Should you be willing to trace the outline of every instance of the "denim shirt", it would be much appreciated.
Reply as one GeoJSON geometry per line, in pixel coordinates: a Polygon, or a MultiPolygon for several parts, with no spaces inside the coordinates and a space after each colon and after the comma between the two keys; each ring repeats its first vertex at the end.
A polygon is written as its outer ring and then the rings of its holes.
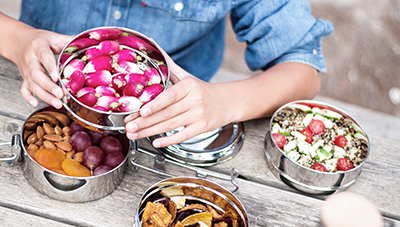
{"type": "Polygon", "coordinates": [[[223,59],[225,26],[225,19],[228,14],[237,38],[240,42],[246,42],[247,46],[244,57],[248,66],[251,70],[265,70],[276,64],[284,62],[299,62],[308,64],[320,71],[325,72],[326,68],[321,49],[321,38],[329,34],[333,31],[332,23],[324,19],[316,19],[312,16],[308,0],[40,0],[23,0],[20,20],[34,27],[53,31],[64,34],[75,35],[91,28],[103,26],[111,26],[126,27],[137,31],[151,38],[170,55],[175,62],[190,73],[206,81],[214,75],[220,66],[223,59]]]}

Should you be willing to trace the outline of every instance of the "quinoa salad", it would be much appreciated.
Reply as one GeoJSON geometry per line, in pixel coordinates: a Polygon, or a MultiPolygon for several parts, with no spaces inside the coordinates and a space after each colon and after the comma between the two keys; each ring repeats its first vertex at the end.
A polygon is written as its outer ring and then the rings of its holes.
{"type": "Polygon", "coordinates": [[[272,120],[271,131],[272,136],[277,146],[293,161],[310,168],[319,171],[327,172],[346,171],[354,168],[362,163],[366,158],[368,151],[368,139],[358,125],[350,119],[334,111],[325,108],[311,107],[301,104],[291,104],[278,112],[272,120]]]}

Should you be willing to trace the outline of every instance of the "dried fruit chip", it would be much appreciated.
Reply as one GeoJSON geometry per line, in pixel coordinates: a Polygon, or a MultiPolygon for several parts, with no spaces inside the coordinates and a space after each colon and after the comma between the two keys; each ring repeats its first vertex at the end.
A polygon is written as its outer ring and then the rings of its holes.
{"type": "Polygon", "coordinates": [[[167,210],[163,204],[159,203],[157,203],[147,202],[142,218],[142,226],[145,227],[151,227],[155,226],[159,227],[168,226],[172,223],[172,216],[167,210]]]}
{"type": "Polygon", "coordinates": [[[208,212],[212,213],[213,219],[221,218],[222,216],[213,208],[209,205],[207,203],[207,206],[208,212]]]}
{"type": "Polygon", "coordinates": [[[228,227],[228,224],[226,222],[222,221],[217,223],[216,223],[212,226],[215,227],[228,227]]]}
{"type": "Polygon", "coordinates": [[[176,227],[184,227],[183,224],[179,221],[173,226],[176,227]]]}
{"type": "Polygon", "coordinates": [[[200,210],[202,212],[208,212],[207,206],[206,208],[204,205],[200,204],[191,204],[179,210],[178,212],[181,212],[189,210],[200,210]]]}
{"type": "Polygon", "coordinates": [[[183,220],[182,219],[182,224],[185,226],[191,225],[199,222],[200,220],[209,226],[211,226],[212,220],[212,214],[208,212],[204,212],[202,213],[198,213],[191,215],[187,217],[183,220]]]}

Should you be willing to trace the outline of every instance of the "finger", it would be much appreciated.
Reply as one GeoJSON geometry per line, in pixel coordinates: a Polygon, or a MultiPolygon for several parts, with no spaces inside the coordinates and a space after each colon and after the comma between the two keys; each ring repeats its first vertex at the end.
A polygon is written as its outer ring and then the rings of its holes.
{"type": "Polygon", "coordinates": [[[35,62],[31,62],[33,63],[30,63],[30,71],[29,69],[30,76],[32,80],[32,83],[29,83],[31,92],[35,93],[36,95],[44,101],[37,92],[39,88],[43,89],[54,96],[56,99],[60,99],[63,97],[63,93],[62,89],[47,76],[44,72],[42,67],[39,63],[35,62]],[[32,85],[34,84],[38,85],[33,88],[32,85]]]}
{"type": "Polygon", "coordinates": [[[26,82],[24,81],[21,86],[21,88],[20,92],[25,101],[31,105],[33,107],[37,107],[38,105],[38,101],[32,94],[26,82]]]}
{"type": "Polygon", "coordinates": [[[36,49],[34,50],[35,54],[39,61],[47,71],[54,82],[58,81],[58,76],[56,64],[56,60],[54,54],[49,47],[49,43],[43,43],[47,41],[42,41],[33,47],[36,49]]]}
{"type": "Polygon", "coordinates": [[[141,108],[140,113],[141,117],[146,117],[158,112],[163,109],[164,109],[168,106],[181,100],[189,93],[188,88],[185,86],[181,86],[183,85],[179,83],[175,85],[166,90],[161,93],[153,100],[141,108]]]}
{"type": "MultiPolygon", "coordinates": [[[[44,89],[36,83],[33,82],[29,84],[30,91],[33,93],[39,98],[45,102],[53,106],[58,109],[60,109],[62,106],[61,100],[55,97],[50,93],[46,90],[44,89]]],[[[43,85],[43,84],[47,84],[49,83],[54,84],[50,79],[50,78],[46,76],[43,80],[42,85],[46,87],[48,85],[43,85]]]]}
{"type": "Polygon", "coordinates": [[[140,118],[140,114],[139,112],[135,112],[131,114],[130,114],[126,117],[124,119],[124,123],[126,124],[138,118],[139,116],[140,118]]]}
{"type": "MultiPolygon", "coordinates": [[[[133,139],[138,139],[147,137],[162,133],[168,132],[178,128],[182,126],[188,125],[193,122],[192,121],[191,117],[190,119],[190,114],[184,113],[180,115],[171,119],[166,120],[150,126],[145,128],[142,128],[138,129],[138,126],[135,121],[128,124],[127,123],[127,128],[132,129],[134,130],[128,130],[127,133],[128,138],[133,139]]],[[[198,129],[200,130],[204,127],[202,127],[198,129]]],[[[197,122],[195,123],[199,125],[197,122]]]]}
{"type": "Polygon", "coordinates": [[[182,130],[169,136],[161,137],[158,138],[153,141],[152,144],[155,148],[165,147],[176,144],[181,143],[202,133],[198,130],[195,125],[191,125],[187,127],[186,127],[182,130]]]}

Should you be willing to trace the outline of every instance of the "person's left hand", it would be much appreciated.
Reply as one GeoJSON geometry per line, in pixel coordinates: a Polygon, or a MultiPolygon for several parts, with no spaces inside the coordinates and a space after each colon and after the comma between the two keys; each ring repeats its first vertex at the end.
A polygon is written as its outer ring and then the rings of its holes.
{"type": "Polygon", "coordinates": [[[184,129],[179,132],[167,137],[162,137],[153,141],[153,147],[163,147],[182,142],[204,132],[210,131],[229,123],[232,116],[227,115],[230,103],[222,100],[228,95],[224,91],[223,87],[216,84],[204,82],[185,71],[169,59],[171,66],[171,81],[174,85],[164,91],[152,101],[141,108],[139,118],[133,114],[125,118],[127,137],[130,139],[139,139],[170,131],[178,128],[184,125],[184,129]]]}

